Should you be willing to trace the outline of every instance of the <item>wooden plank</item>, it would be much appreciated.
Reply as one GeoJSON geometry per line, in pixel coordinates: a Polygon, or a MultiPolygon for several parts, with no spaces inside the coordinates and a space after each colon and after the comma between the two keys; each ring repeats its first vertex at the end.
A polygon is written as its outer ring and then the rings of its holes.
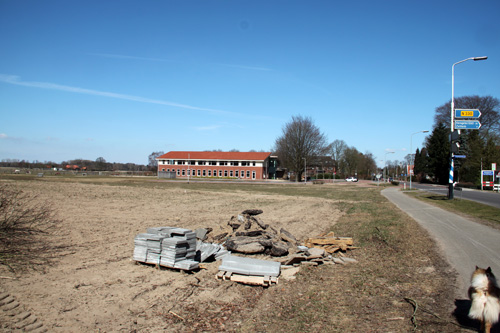
{"type": "Polygon", "coordinates": [[[298,255],[291,258],[284,263],[281,264],[288,265],[292,265],[296,263],[300,263],[302,261],[306,260],[306,257],[298,255]]]}
{"type": "Polygon", "coordinates": [[[351,238],[342,237],[339,237],[335,238],[311,238],[307,239],[305,243],[310,243],[320,245],[337,245],[341,243],[343,243],[347,245],[353,245],[353,239],[351,238]]]}
{"type": "Polygon", "coordinates": [[[222,280],[224,275],[226,272],[224,271],[219,271],[216,275],[216,279],[218,279],[222,280]]]}
{"type": "Polygon", "coordinates": [[[246,284],[267,286],[269,283],[269,281],[266,282],[262,276],[247,276],[235,274],[231,276],[231,281],[233,281],[246,284]]]}
{"type": "Polygon", "coordinates": [[[328,246],[324,248],[325,251],[331,254],[341,249],[339,248],[341,247],[339,247],[335,245],[330,245],[332,246],[328,246]]]}

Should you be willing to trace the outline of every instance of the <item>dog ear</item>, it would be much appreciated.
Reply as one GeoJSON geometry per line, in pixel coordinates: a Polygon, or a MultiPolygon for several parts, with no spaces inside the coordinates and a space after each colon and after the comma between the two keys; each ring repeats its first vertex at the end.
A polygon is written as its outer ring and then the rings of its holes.
{"type": "Polygon", "coordinates": [[[491,267],[489,267],[486,269],[486,273],[492,273],[491,267]]]}
{"type": "Polygon", "coordinates": [[[479,268],[476,264],[475,269],[475,270],[479,269],[479,268]]]}

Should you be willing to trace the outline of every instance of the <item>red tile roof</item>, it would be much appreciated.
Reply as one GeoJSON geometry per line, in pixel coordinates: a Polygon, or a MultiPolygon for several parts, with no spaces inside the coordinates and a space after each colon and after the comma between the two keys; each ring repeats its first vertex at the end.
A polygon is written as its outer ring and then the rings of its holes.
{"type": "Polygon", "coordinates": [[[223,160],[246,161],[263,161],[268,158],[272,154],[269,152],[211,152],[189,151],[172,151],[167,153],[156,158],[158,160],[166,159],[173,160],[223,160]]]}

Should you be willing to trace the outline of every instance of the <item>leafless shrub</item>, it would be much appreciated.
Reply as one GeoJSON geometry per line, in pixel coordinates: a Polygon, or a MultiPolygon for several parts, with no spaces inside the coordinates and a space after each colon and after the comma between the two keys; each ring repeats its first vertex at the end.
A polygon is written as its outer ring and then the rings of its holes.
{"type": "Polygon", "coordinates": [[[47,264],[54,255],[54,251],[57,247],[52,244],[50,236],[59,223],[51,206],[47,201],[40,200],[34,195],[12,187],[3,183],[0,187],[0,264],[8,266],[12,270],[18,269],[39,268],[44,264],[47,264]]]}

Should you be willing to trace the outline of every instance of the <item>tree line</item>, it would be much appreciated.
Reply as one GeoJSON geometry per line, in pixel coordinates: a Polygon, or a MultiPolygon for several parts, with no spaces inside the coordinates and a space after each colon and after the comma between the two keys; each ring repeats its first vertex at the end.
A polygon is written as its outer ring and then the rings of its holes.
{"type": "Polygon", "coordinates": [[[11,167],[21,169],[53,169],[53,168],[65,170],[67,169],[72,170],[101,171],[149,171],[148,166],[132,163],[127,163],[107,162],[103,157],[99,157],[94,161],[79,158],[58,163],[51,161],[46,161],[42,162],[37,160],[31,161],[12,159],[3,159],[0,163],[0,167],[11,167]]]}

